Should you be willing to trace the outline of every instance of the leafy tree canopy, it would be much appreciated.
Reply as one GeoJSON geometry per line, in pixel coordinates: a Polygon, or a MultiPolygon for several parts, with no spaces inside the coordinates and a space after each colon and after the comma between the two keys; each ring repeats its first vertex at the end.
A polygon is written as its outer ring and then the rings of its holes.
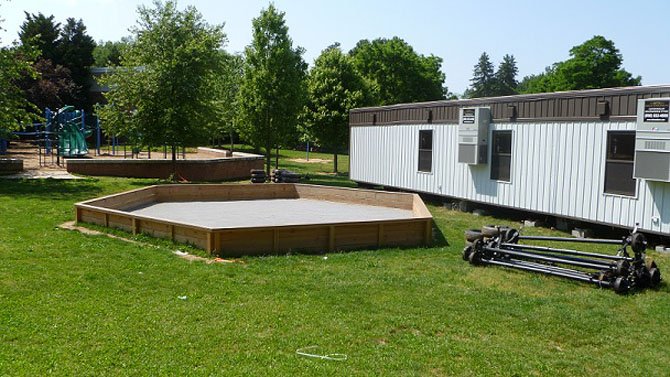
{"type": "Polygon", "coordinates": [[[237,130],[237,122],[240,116],[239,111],[239,92],[244,73],[244,57],[237,54],[230,54],[222,49],[219,53],[221,67],[214,84],[217,95],[214,104],[218,115],[216,122],[211,126],[212,137],[217,138],[221,137],[229,134],[232,145],[233,140],[233,135],[237,130]]]}
{"type": "Polygon", "coordinates": [[[349,129],[348,125],[349,111],[353,108],[364,106],[370,102],[366,97],[367,89],[365,81],[355,67],[350,57],[342,52],[339,44],[334,44],[323,51],[316,60],[314,66],[310,72],[307,83],[307,93],[308,99],[304,115],[306,131],[323,147],[334,152],[334,171],[337,172],[337,152],[345,149],[349,140],[349,129]]]}
{"type": "Polygon", "coordinates": [[[0,123],[0,137],[8,137],[7,133],[18,128],[21,123],[27,123],[39,119],[39,110],[25,98],[24,93],[18,85],[20,78],[28,76],[35,77],[36,73],[32,67],[32,62],[37,56],[37,52],[28,46],[14,46],[10,47],[0,47],[0,89],[0,123]]]}
{"type": "MultiPolygon", "coordinates": [[[[40,85],[47,89],[71,87],[73,82],[75,87],[65,90],[57,90],[61,95],[55,102],[62,102],[89,110],[92,108],[89,90],[91,80],[90,67],[94,62],[92,54],[95,44],[94,40],[86,33],[86,28],[82,21],[69,17],[64,25],[54,22],[54,15],[47,17],[41,13],[35,14],[26,13],[26,19],[20,27],[19,37],[22,45],[37,50],[41,57],[40,67],[36,67],[38,72],[51,69],[60,73],[55,75],[50,73],[44,78],[40,79],[38,86],[32,85],[35,81],[24,77],[25,90],[33,91],[30,97],[35,99],[40,85]],[[62,81],[64,76],[69,76],[72,81],[66,84],[62,81]],[[47,83],[52,77],[60,82],[47,83]],[[69,71],[68,75],[63,75],[63,67],[69,71]]],[[[38,96],[44,97],[46,93],[38,96]]]]}
{"type": "Polygon", "coordinates": [[[444,99],[448,94],[448,89],[444,86],[445,76],[441,71],[442,59],[433,55],[425,56],[416,53],[410,45],[398,37],[390,39],[380,38],[372,41],[362,40],[348,53],[353,59],[354,65],[370,83],[374,98],[374,104],[381,105],[444,99]]]}
{"type": "Polygon", "coordinates": [[[266,168],[269,175],[271,152],[272,148],[295,139],[297,132],[297,119],[304,106],[305,89],[304,85],[307,66],[302,58],[303,48],[294,48],[285,23],[284,14],[270,4],[267,9],[262,9],[260,16],[252,20],[253,34],[253,41],[245,50],[244,78],[241,85],[239,98],[240,102],[241,134],[256,148],[264,147],[266,156],[266,168]]]}
{"type": "Polygon", "coordinates": [[[128,39],[121,39],[123,40],[114,42],[110,41],[105,42],[99,41],[92,53],[94,61],[94,65],[98,67],[118,66],[121,65],[121,58],[123,50],[131,43],[128,39]]]}
{"type": "Polygon", "coordinates": [[[75,91],[77,87],[73,80],[69,69],[60,65],[54,65],[51,60],[39,58],[32,66],[37,75],[26,74],[22,77],[19,84],[28,100],[42,110],[46,108],[55,109],[60,108],[69,103],[68,101],[77,95],[75,91]]]}
{"type": "Polygon", "coordinates": [[[525,77],[521,84],[522,92],[529,93],[615,87],[641,85],[641,77],[633,75],[622,67],[623,57],[612,41],[600,36],[595,36],[580,45],[573,47],[570,51],[571,58],[565,61],[556,63],[546,69],[544,73],[525,77]]]}
{"type": "Polygon", "coordinates": [[[173,150],[172,159],[176,159],[175,146],[195,145],[207,139],[209,135],[206,125],[213,123],[216,113],[213,103],[216,99],[214,85],[220,65],[219,50],[225,41],[223,25],[211,26],[204,22],[202,15],[192,5],[179,12],[175,1],[154,1],[152,9],[141,5],[138,9],[139,20],[133,30],[135,42],[122,52],[122,65],[104,80],[111,90],[106,94],[108,104],[100,108],[100,115],[109,132],[128,137],[141,145],[171,145],[173,150]]]}

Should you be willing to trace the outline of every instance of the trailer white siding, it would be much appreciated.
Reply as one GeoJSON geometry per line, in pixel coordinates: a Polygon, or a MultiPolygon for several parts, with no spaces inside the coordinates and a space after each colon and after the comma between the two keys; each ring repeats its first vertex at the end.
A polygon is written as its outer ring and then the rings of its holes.
{"type": "Polygon", "coordinates": [[[604,193],[605,167],[607,132],[611,130],[635,130],[637,124],[632,121],[554,122],[491,123],[490,132],[500,130],[512,130],[512,155],[510,183],[490,180],[491,142],[489,142],[489,164],[473,166],[457,162],[457,126],[453,124],[351,126],[350,175],[352,180],[496,205],[631,228],[639,221],[641,229],[658,233],[670,234],[670,183],[637,180],[636,197],[608,194],[604,193]],[[433,156],[431,173],[418,172],[418,130],[433,130],[433,156]]]}

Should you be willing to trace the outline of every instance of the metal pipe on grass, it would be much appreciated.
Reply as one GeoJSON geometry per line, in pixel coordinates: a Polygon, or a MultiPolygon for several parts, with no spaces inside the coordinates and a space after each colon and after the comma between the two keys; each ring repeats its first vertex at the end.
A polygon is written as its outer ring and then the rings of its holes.
{"type": "Polygon", "coordinates": [[[599,258],[613,260],[623,260],[632,261],[635,259],[628,257],[613,255],[585,252],[569,249],[565,249],[553,248],[541,246],[529,245],[525,245],[508,243],[504,243],[500,246],[517,248],[529,250],[550,252],[564,254],[568,255],[583,256],[599,258]]]}

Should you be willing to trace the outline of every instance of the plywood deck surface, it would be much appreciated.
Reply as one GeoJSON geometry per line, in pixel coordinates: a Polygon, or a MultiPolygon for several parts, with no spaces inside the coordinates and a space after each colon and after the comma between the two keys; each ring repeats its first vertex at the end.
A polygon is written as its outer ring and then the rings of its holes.
{"type": "Polygon", "coordinates": [[[266,200],[166,202],[156,203],[144,207],[129,211],[136,215],[146,216],[186,224],[217,228],[268,227],[275,226],[354,222],[359,221],[409,219],[414,217],[413,211],[393,208],[305,199],[270,199],[266,200]]]}

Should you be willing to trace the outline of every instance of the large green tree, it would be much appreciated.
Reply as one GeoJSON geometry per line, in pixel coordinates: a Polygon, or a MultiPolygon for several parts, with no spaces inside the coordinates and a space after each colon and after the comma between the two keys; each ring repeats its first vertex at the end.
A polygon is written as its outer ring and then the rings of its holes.
{"type": "Polygon", "coordinates": [[[217,139],[226,136],[230,137],[231,148],[231,152],[234,148],[234,137],[237,130],[237,125],[240,115],[239,92],[244,73],[244,60],[243,56],[236,54],[230,54],[223,50],[219,53],[221,67],[215,83],[215,89],[217,94],[214,103],[218,116],[216,122],[211,126],[212,138],[217,139]]]}
{"type": "MultiPolygon", "coordinates": [[[[0,133],[0,138],[7,138],[9,132],[18,128],[22,122],[30,122],[39,118],[38,114],[39,110],[31,103],[27,100],[23,91],[17,84],[25,76],[35,77],[36,73],[32,67],[32,61],[37,57],[37,52],[26,46],[19,46],[15,45],[10,47],[0,47],[0,133]]],[[[0,39],[0,46],[2,46],[2,42],[0,39]]],[[[0,26],[2,21],[0,18],[0,26]]]]}
{"type": "Polygon", "coordinates": [[[372,41],[362,40],[349,52],[358,71],[370,82],[375,104],[382,105],[443,99],[449,94],[448,89],[444,86],[445,76],[441,70],[442,58],[433,55],[425,56],[416,53],[412,47],[400,38],[395,37],[391,39],[381,38],[372,41]]]}
{"type": "Polygon", "coordinates": [[[495,83],[494,96],[504,96],[516,94],[518,93],[518,83],[517,78],[518,70],[515,59],[513,55],[505,54],[502,61],[499,65],[495,75],[495,83]]]}
{"type": "Polygon", "coordinates": [[[346,148],[349,140],[349,130],[348,123],[349,111],[353,108],[363,106],[367,104],[366,96],[367,90],[364,79],[356,69],[350,57],[344,54],[341,50],[339,44],[335,44],[322,51],[309,74],[307,88],[308,101],[305,110],[304,121],[307,132],[315,138],[319,145],[333,152],[334,162],[334,172],[338,173],[338,153],[346,148]]]}
{"type": "Polygon", "coordinates": [[[486,52],[483,52],[480,56],[478,61],[473,70],[473,76],[471,80],[471,85],[466,92],[466,97],[471,98],[475,98],[490,97],[495,95],[496,85],[496,78],[494,72],[494,66],[486,52]]]}
{"type": "Polygon", "coordinates": [[[105,94],[108,103],[98,111],[109,133],[127,137],[142,145],[170,145],[172,149],[172,161],[176,160],[176,146],[193,146],[205,141],[210,134],[205,125],[213,123],[216,116],[214,102],[216,98],[215,83],[220,64],[219,51],[225,40],[223,25],[211,26],[204,21],[202,16],[192,5],[179,12],[175,1],[154,1],[152,9],[141,5],[138,9],[139,20],[133,30],[135,41],[124,53],[121,66],[104,80],[111,90],[105,94]]]}
{"type": "Polygon", "coordinates": [[[59,50],[60,42],[61,24],[54,21],[54,15],[47,17],[40,12],[36,15],[25,12],[26,19],[20,27],[19,36],[22,45],[26,46],[30,46],[40,52],[41,58],[49,60],[54,64],[62,64],[61,53],[59,50]]]}
{"type": "Polygon", "coordinates": [[[241,133],[255,148],[264,147],[266,159],[266,169],[269,176],[271,166],[271,150],[291,140],[296,133],[297,119],[303,108],[305,96],[305,80],[307,66],[302,58],[303,48],[294,48],[284,17],[284,13],[277,10],[272,3],[267,9],[263,9],[259,17],[253,19],[253,41],[245,50],[244,78],[240,88],[240,103],[241,133]]]}
{"type": "MultiPolygon", "coordinates": [[[[26,79],[22,83],[30,85],[24,90],[34,92],[39,91],[40,84],[44,84],[52,89],[59,87],[70,87],[73,82],[75,86],[70,90],[60,90],[60,99],[46,102],[60,102],[61,100],[65,103],[89,110],[93,107],[89,90],[91,81],[90,67],[94,61],[92,53],[95,47],[95,42],[86,32],[86,28],[82,21],[68,18],[64,25],[54,22],[54,16],[45,17],[42,13],[34,14],[26,13],[26,19],[20,27],[19,35],[22,45],[35,49],[40,53],[40,57],[35,68],[39,72],[48,72],[38,81],[26,79]],[[69,76],[72,81],[63,86],[64,76],[69,76]],[[65,71],[70,75],[52,74],[65,71]],[[47,82],[53,78],[60,81],[47,82]]],[[[35,104],[41,106],[40,102],[35,104]]]]}
{"type": "Polygon", "coordinates": [[[555,69],[554,65],[549,67],[546,67],[544,72],[537,74],[532,74],[524,77],[518,85],[518,91],[521,93],[542,93],[556,91],[554,83],[555,69]]]}
{"type": "Polygon", "coordinates": [[[614,42],[601,36],[595,36],[579,45],[575,46],[570,50],[570,58],[565,61],[556,63],[546,69],[544,73],[525,77],[521,84],[522,91],[526,93],[589,89],[641,85],[641,77],[633,75],[622,67],[623,61],[623,56],[615,46],[614,42]]]}
{"type": "Polygon", "coordinates": [[[95,66],[100,67],[118,66],[121,65],[121,58],[123,50],[129,46],[130,42],[128,39],[121,39],[123,40],[114,42],[110,41],[103,42],[102,40],[97,43],[92,54],[95,66]]]}
{"type": "Polygon", "coordinates": [[[72,79],[71,74],[69,69],[60,65],[54,65],[51,60],[39,58],[33,65],[36,76],[27,71],[18,83],[24,92],[25,97],[33,104],[43,111],[45,108],[56,109],[60,108],[69,103],[70,100],[76,96],[76,85],[72,79]]]}
{"type": "Polygon", "coordinates": [[[90,94],[90,87],[92,80],[90,69],[94,62],[93,55],[93,51],[95,47],[95,41],[86,32],[86,28],[81,19],[68,18],[62,27],[61,32],[59,48],[61,64],[69,69],[73,80],[76,85],[75,94],[71,100],[73,105],[90,110],[92,106],[90,94]]]}

